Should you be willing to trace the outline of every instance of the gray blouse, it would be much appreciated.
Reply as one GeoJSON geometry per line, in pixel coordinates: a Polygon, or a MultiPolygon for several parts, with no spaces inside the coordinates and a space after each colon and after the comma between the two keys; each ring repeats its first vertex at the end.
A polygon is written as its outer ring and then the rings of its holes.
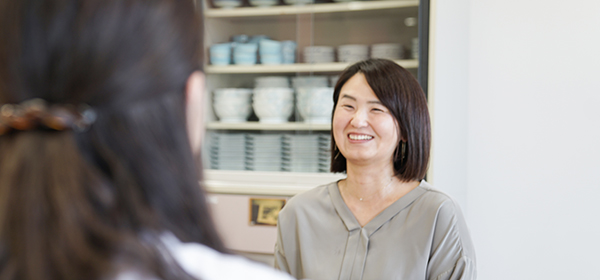
{"type": "Polygon", "coordinates": [[[335,182],[309,190],[290,199],[279,215],[277,244],[275,250],[275,266],[297,278],[320,279],[403,279],[407,280],[424,279],[476,279],[476,268],[474,248],[463,216],[457,203],[444,193],[432,187],[423,180],[419,186],[399,199],[384,210],[362,228],[343,200],[335,182]]]}

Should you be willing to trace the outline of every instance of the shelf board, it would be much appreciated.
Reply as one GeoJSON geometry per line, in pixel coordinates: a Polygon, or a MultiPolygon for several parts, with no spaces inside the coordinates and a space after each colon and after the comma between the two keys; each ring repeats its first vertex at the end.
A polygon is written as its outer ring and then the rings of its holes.
{"type": "Polygon", "coordinates": [[[214,8],[205,10],[205,17],[210,18],[224,18],[247,17],[269,16],[292,15],[302,14],[323,13],[348,12],[376,10],[383,10],[397,8],[414,7],[418,7],[420,1],[416,0],[389,0],[385,1],[358,1],[335,3],[323,3],[300,5],[288,5],[265,7],[242,7],[230,9],[217,9],[214,8]]]}
{"type": "Polygon", "coordinates": [[[331,124],[315,124],[296,122],[292,122],[277,124],[268,124],[256,122],[232,123],[210,122],[206,124],[206,128],[212,130],[260,130],[283,131],[329,131],[331,127],[331,124]]]}
{"type": "Polygon", "coordinates": [[[216,170],[206,169],[204,172],[204,186],[207,191],[211,193],[232,194],[269,195],[278,195],[291,196],[311,189],[317,186],[326,184],[340,180],[347,176],[341,173],[311,173],[289,172],[241,171],[216,170]]]}
{"type": "MultiPolygon", "coordinates": [[[[264,65],[260,64],[252,65],[233,65],[219,66],[207,65],[205,68],[206,73],[213,74],[233,74],[256,73],[294,73],[301,72],[305,73],[310,72],[340,72],[352,64],[351,63],[337,62],[331,63],[312,63],[314,64],[306,63],[287,64],[275,65],[264,65]]],[[[405,68],[418,68],[418,60],[408,59],[410,60],[395,60],[395,62],[405,68]]]]}

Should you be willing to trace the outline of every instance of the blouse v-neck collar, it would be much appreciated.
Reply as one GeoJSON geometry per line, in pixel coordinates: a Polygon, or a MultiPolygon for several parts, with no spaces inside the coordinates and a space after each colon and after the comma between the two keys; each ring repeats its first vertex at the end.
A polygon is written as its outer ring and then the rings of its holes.
{"type": "MultiPolygon", "coordinates": [[[[422,181],[417,187],[398,199],[367,223],[363,228],[368,236],[370,236],[380,228],[384,224],[409,205],[420,196],[426,192],[425,188],[422,187],[425,181],[422,181]]],[[[338,188],[339,180],[329,185],[328,190],[333,204],[338,214],[349,232],[352,231],[361,229],[361,226],[349,208],[345,203],[338,188]]]]}

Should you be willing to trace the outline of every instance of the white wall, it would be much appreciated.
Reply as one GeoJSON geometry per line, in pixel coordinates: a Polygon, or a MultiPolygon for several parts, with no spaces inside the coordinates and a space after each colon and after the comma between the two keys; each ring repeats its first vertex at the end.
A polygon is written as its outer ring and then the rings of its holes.
{"type": "Polygon", "coordinates": [[[467,211],[467,159],[468,87],[468,62],[469,51],[468,46],[469,36],[469,0],[433,0],[431,6],[431,14],[430,59],[431,63],[430,67],[429,104],[432,117],[432,131],[433,135],[432,154],[428,181],[452,195],[463,206],[463,211],[467,211]]]}
{"type": "Polygon", "coordinates": [[[599,274],[595,267],[600,259],[600,133],[600,1],[510,0],[440,0],[433,3],[436,7],[436,36],[445,40],[435,40],[434,119],[434,182],[438,187],[466,192],[466,212],[478,254],[479,279],[597,279],[599,274]],[[461,104],[441,104],[445,100],[451,100],[456,94],[461,104]],[[440,141],[452,141],[462,148],[445,147],[440,141]],[[453,129],[464,136],[453,136],[447,131],[453,129]],[[467,15],[467,24],[458,20],[461,15],[467,15]],[[447,79],[454,75],[459,81],[454,84],[447,79]],[[451,161],[462,151],[467,151],[456,159],[457,165],[451,161]],[[467,111],[454,112],[453,106],[467,111]],[[469,30],[455,30],[467,25],[469,30]],[[455,34],[458,41],[448,40],[455,34]],[[469,51],[465,60],[464,47],[469,51]],[[459,54],[454,56],[451,50],[457,50],[459,54]],[[463,90],[466,78],[466,96],[463,90]],[[453,71],[453,63],[459,72],[453,71]]]}

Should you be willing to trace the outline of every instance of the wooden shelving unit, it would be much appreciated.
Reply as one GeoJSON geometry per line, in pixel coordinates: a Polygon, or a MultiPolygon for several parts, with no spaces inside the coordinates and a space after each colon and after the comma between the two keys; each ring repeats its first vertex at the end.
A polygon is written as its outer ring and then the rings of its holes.
{"type": "MultiPolygon", "coordinates": [[[[205,71],[209,74],[233,74],[256,73],[294,73],[327,72],[340,72],[350,65],[351,63],[335,62],[333,63],[322,63],[318,64],[302,63],[291,64],[271,65],[263,65],[259,64],[253,65],[233,65],[219,66],[207,65],[205,71]]],[[[418,60],[406,59],[408,60],[396,60],[395,62],[405,68],[418,68],[418,60]]]]}
{"type": "Polygon", "coordinates": [[[391,0],[389,1],[358,1],[335,3],[323,3],[300,5],[288,5],[265,7],[244,7],[229,9],[207,9],[204,15],[208,18],[224,18],[247,17],[253,17],[276,16],[287,15],[310,14],[329,13],[352,12],[392,9],[410,7],[418,7],[420,1],[414,0],[391,0]]]}
{"type": "Polygon", "coordinates": [[[214,130],[249,130],[272,131],[329,131],[332,124],[314,124],[298,122],[292,122],[277,124],[268,124],[256,122],[230,123],[214,122],[209,122],[206,126],[207,129],[214,130]]]}

